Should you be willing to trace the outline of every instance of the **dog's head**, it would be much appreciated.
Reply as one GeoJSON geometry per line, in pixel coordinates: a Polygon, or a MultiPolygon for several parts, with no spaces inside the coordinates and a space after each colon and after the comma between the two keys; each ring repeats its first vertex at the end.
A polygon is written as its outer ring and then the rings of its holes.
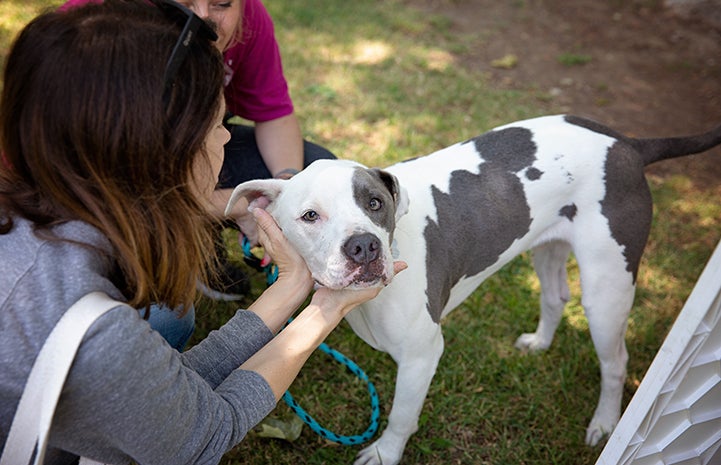
{"type": "Polygon", "coordinates": [[[227,212],[241,196],[247,199],[251,208],[258,206],[266,209],[274,218],[287,238],[305,260],[314,278],[320,285],[335,289],[380,286],[388,284],[393,279],[393,236],[397,220],[408,211],[408,198],[405,189],[400,186],[396,177],[385,171],[345,160],[318,160],[289,180],[266,179],[250,181],[236,186],[228,203],[227,212]]]}

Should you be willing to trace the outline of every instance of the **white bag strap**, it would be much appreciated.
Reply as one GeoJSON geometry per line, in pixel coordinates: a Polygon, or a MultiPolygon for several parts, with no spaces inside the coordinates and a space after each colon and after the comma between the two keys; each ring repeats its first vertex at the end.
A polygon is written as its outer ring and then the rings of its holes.
{"type": "MultiPolygon", "coordinates": [[[[0,462],[0,465],[28,465],[37,445],[37,450],[34,463],[38,465],[43,463],[51,423],[62,388],[83,337],[94,321],[109,310],[124,304],[112,299],[102,292],[91,292],[80,299],[62,316],[43,345],[30,373],[11,426],[0,462]]],[[[94,462],[83,459],[80,463],[89,464],[94,462]]]]}

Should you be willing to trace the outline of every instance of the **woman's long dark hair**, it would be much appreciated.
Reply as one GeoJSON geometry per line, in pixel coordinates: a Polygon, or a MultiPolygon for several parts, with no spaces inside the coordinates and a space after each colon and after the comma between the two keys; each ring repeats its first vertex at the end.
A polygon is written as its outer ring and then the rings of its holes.
{"type": "Polygon", "coordinates": [[[12,230],[12,216],[24,217],[34,222],[37,233],[52,236],[53,225],[79,219],[96,227],[108,237],[129,293],[129,302],[139,308],[158,301],[173,307],[194,303],[197,281],[203,279],[213,253],[211,222],[193,184],[193,169],[201,156],[207,160],[203,145],[222,103],[223,61],[211,41],[198,35],[189,42],[190,49],[164,103],[164,75],[166,63],[183,25],[165,16],[160,9],[143,0],[107,0],[100,5],[90,4],[63,12],[48,12],[37,17],[17,37],[6,62],[0,116],[0,233],[12,230]]]}

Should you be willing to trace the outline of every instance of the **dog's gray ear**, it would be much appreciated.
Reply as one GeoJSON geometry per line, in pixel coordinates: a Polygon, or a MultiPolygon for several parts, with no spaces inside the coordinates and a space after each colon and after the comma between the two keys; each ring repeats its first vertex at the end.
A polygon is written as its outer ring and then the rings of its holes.
{"type": "Polygon", "coordinates": [[[397,177],[388,172],[378,168],[373,168],[370,170],[374,172],[388,189],[392,196],[395,204],[395,220],[396,222],[404,215],[408,212],[409,204],[409,200],[407,190],[402,186],[400,184],[397,177]]]}
{"type": "Polygon", "coordinates": [[[233,207],[241,197],[245,197],[249,204],[249,210],[253,208],[265,208],[273,203],[281,193],[287,180],[273,179],[263,179],[261,180],[254,180],[243,183],[235,187],[227,204],[225,210],[225,215],[229,216],[233,207]]]}

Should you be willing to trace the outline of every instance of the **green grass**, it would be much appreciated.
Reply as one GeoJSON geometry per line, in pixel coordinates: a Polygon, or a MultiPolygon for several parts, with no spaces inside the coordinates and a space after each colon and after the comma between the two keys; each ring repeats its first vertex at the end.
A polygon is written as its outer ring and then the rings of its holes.
{"type": "Polygon", "coordinates": [[[557,58],[558,62],[566,66],[577,66],[586,64],[592,62],[592,57],[588,55],[584,54],[572,53],[561,53],[557,58]]]}
{"type": "Polygon", "coordinates": [[[42,10],[49,7],[53,7],[62,3],[62,0],[2,0],[0,3],[0,72],[4,69],[7,51],[18,30],[42,10]]]}
{"type": "MultiPolygon", "coordinates": [[[[274,18],[289,82],[306,137],[331,149],[337,156],[381,166],[432,151],[475,135],[495,125],[548,112],[549,102],[529,92],[498,90],[485,76],[462,67],[459,59],[474,39],[456,36],[448,19],[421,14],[398,0],[316,1],[276,0],[266,2],[274,18]]],[[[446,349],[422,412],[419,431],[409,441],[404,457],[404,464],[592,464],[601,449],[585,447],[583,437],[597,400],[599,385],[598,364],[580,304],[575,263],[568,264],[573,294],[553,345],[545,354],[522,355],[511,347],[519,333],[533,331],[538,317],[538,286],[527,255],[520,256],[488,280],[444,322],[446,349]]],[[[631,360],[623,405],[629,401],[719,237],[718,223],[721,213],[716,191],[698,189],[682,174],[668,179],[650,178],[655,204],[654,224],[639,277],[639,289],[626,336],[631,360]]],[[[366,428],[369,411],[366,387],[322,353],[315,353],[291,389],[298,402],[327,427],[342,434],[357,434],[366,428]]],[[[254,433],[226,455],[223,464],[349,464],[359,449],[327,443],[306,428],[295,443],[257,437],[254,433]]],[[[395,366],[387,355],[374,351],[354,336],[344,323],[326,341],[356,361],[369,375],[380,393],[383,428],[393,397],[395,366]]],[[[1,0],[0,5],[0,54],[3,58],[12,35],[41,8],[57,1],[1,0]]],[[[237,305],[203,301],[198,308],[197,340],[232,316],[237,305]]],[[[230,234],[227,241],[238,261],[241,255],[230,234]]],[[[264,289],[262,276],[255,276],[254,293],[264,289]]],[[[286,416],[289,410],[281,403],[272,416],[286,416]]]]}

